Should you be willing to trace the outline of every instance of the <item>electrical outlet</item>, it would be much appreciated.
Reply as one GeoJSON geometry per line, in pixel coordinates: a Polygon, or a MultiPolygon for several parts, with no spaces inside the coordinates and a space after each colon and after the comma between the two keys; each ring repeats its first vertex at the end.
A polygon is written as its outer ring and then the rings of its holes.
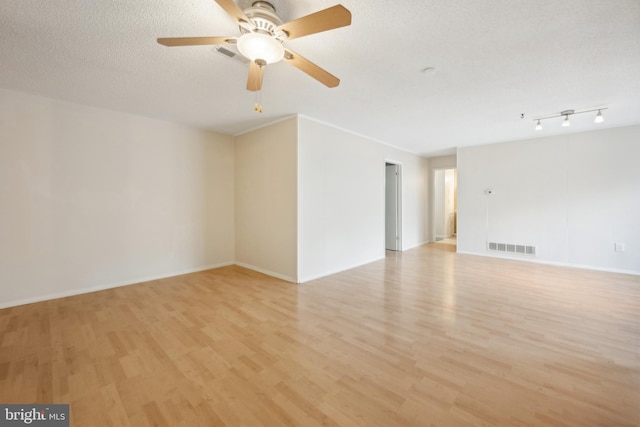
{"type": "Polygon", "coordinates": [[[624,252],[625,250],[625,243],[620,243],[616,242],[614,248],[615,252],[624,252]]]}

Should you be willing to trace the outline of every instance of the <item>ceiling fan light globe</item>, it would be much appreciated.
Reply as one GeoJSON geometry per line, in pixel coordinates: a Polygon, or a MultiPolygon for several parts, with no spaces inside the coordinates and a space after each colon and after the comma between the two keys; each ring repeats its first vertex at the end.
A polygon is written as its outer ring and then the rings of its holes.
{"type": "Polygon", "coordinates": [[[241,54],[252,61],[259,59],[263,60],[268,64],[277,62],[283,59],[284,53],[284,48],[281,42],[271,36],[261,33],[253,32],[244,34],[238,39],[237,46],[241,54]]]}

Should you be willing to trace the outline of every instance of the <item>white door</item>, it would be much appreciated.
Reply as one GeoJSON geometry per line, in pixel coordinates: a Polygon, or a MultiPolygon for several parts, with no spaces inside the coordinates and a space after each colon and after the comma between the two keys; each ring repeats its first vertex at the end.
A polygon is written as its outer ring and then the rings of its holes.
{"type": "Polygon", "coordinates": [[[385,249],[397,251],[400,250],[400,240],[399,189],[399,166],[396,164],[390,164],[388,162],[385,166],[386,173],[385,174],[385,249]]]}

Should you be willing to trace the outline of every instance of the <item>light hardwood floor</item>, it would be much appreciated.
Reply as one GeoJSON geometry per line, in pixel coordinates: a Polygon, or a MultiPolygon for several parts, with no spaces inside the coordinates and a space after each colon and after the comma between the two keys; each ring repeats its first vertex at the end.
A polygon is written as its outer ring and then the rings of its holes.
{"type": "Polygon", "coordinates": [[[387,259],[298,286],[234,266],[67,298],[0,310],[0,403],[70,403],[72,426],[348,426],[640,426],[640,277],[540,265],[457,254],[447,245],[428,245],[401,253],[388,253],[387,259]]]}

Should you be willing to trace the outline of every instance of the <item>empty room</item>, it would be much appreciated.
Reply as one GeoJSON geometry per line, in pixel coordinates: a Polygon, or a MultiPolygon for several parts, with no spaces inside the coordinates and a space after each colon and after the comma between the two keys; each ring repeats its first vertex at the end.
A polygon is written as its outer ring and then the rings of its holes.
{"type": "Polygon", "coordinates": [[[206,0],[72,1],[0,0],[0,425],[46,426],[549,426],[640,426],[640,3],[636,0],[501,1],[449,0],[388,2],[355,0],[206,0]]]}

